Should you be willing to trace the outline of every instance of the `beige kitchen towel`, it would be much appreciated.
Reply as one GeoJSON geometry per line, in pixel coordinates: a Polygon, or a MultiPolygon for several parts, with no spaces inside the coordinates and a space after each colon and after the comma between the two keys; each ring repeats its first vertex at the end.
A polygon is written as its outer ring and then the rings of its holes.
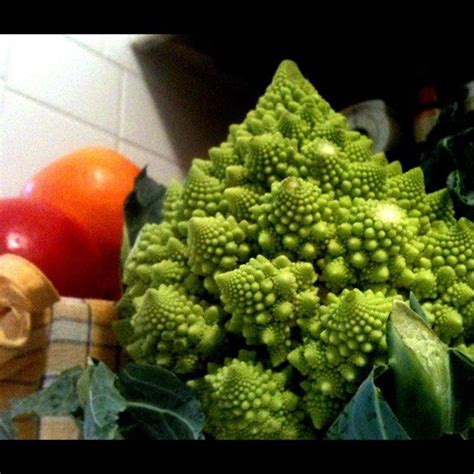
{"type": "MultiPolygon", "coordinates": [[[[38,280],[32,278],[37,269],[28,262],[9,258],[7,263],[1,256],[0,260],[0,410],[6,409],[11,400],[29,395],[53,382],[63,370],[79,365],[85,367],[88,357],[99,359],[116,371],[125,358],[114,335],[112,323],[117,317],[115,302],[91,299],[59,298],[49,282],[46,291],[38,291],[41,286],[38,280]]],[[[77,439],[80,435],[71,419],[42,417],[41,420],[30,417],[17,423],[21,439],[77,439]]]]}

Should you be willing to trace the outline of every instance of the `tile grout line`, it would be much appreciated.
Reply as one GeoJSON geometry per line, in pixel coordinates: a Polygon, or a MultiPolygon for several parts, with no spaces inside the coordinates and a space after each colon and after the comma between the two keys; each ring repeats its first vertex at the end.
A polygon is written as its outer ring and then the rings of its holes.
{"type": "Polygon", "coordinates": [[[98,131],[106,134],[118,140],[118,142],[123,141],[141,150],[157,156],[172,164],[176,164],[175,160],[165,155],[161,152],[155,150],[144,146],[129,139],[121,136],[99,126],[91,123],[86,120],[72,114],[48,103],[27,94],[20,90],[13,88],[6,83],[4,90],[14,93],[54,112],[64,116],[83,125],[85,125],[98,131]]]}
{"type": "Polygon", "coordinates": [[[125,110],[126,94],[125,90],[126,86],[127,78],[127,71],[123,71],[120,90],[120,96],[119,121],[119,126],[118,131],[119,141],[123,139],[124,131],[125,110]]]}
{"type": "MultiPolygon", "coordinates": [[[[142,73],[135,70],[130,67],[123,64],[115,60],[108,56],[103,52],[95,49],[83,43],[77,39],[70,36],[66,34],[62,35],[68,40],[72,42],[86,51],[91,53],[101,58],[106,60],[116,66],[126,70],[132,73],[138,77],[142,77],[142,73]]],[[[104,50],[105,48],[105,40],[104,42],[104,50]]]]}
{"type": "Polygon", "coordinates": [[[123,114],[122,112],[124,100],[124,92],[125,74],[126,74],[125,70],[121,70],[119,78],[118,99],[118,108],[116,122],[116,132],[117,130],[115,144],[116,151],[119,151],[120,139],[122,132],[122,118],[123,114]]]}
{"type": "Polygon", "coordinates": [[[6,83],[5,88],[8,91],[18,95],[44,107],[50,110],[60,114],[80,123],[83,125],[86,125],[104,133],[114,136],[115,132],[107,129],[102,126],[93,123],[81,117],[77,116],[70,112],[60,108],[50,103],[46,102],[31,95],[6,83]]]}
{"type": "Polygon", "coordinates": [[[6,52],[4,64],[4,75],[3,80],[5,84],[4,89],[6,89],[9,74],[10,64],[10,60],[12,43],[12,39],[13,38],[9,37],[7,39],[6,52]]]}
{"type": "Polygon", "coordinates": [[[161,153],[142,146],[126,138],[124,138],[120,137],[120,141],[125,142],[125,143],[141,150],[142,151],[155,155],[169,163],[179,167],[179,166],[175,160],[161,153]]]}

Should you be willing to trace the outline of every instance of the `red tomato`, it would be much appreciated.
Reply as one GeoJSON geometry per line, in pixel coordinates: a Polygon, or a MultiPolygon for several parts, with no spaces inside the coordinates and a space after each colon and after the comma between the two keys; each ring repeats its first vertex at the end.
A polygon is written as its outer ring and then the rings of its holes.
{"type": "Polygon", "coordinates": [[[25,258],[37,266],[51,281],[62,296],[100,298],[103,292],[101,255],[97,246],[84,228],[57,209],[46,204],[21,198],[0,199],[0,254],[11,253],[25,258]]]}
{"type": "Polygon", "coordinates": [[[110,149],[99,147],[91,147],[78,150],[51,163],[41,170],[26,183],[22,195],[28,198],[47,203],[56,207],[87,229],[94,240],[100,247],[108,272],[106,276],[108,289],[104,298],[115,299],[120,297],[119,259],[124,221],[123,208],[125,198],[132,191],[135,177],[140,171],[139,167],[122,155],[110,149]]]}

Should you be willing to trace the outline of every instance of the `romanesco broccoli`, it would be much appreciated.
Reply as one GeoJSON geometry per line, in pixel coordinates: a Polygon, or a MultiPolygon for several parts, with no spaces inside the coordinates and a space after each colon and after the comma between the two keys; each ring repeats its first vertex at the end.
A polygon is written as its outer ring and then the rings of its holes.
{"type": "Polygon", "coordinates": [[[373,365],[386,357],[385,327],[394,299],[407,299],[411,290],[420,301],[434,330],[447,343],[471,352],[474,339],[474,224],[463,218],[455,220],[453,205],[445,189],[427,195],[420,167],[404,173],[399,162],[388,163],[384,153],[372,153],[372,140],[348,128],[345,118],[331,108],[291,61],[283,61],[263,96],[241,124],[231,124],[226,142],[210,149],[208,159],[195,159],[184,183],[171,183],[165,196],[163,223],[144,225],[124,267],[124,282],[127,286],[119,306],[133,333],[127,345],[128,354],[138,362],[156,363],[176,371],[197,390],[207,417],[207,433],[217,438],[302,438],[329,426],[373,365]],[[255,361],[239,357],[239,350],[255,351],[255,361]]]}

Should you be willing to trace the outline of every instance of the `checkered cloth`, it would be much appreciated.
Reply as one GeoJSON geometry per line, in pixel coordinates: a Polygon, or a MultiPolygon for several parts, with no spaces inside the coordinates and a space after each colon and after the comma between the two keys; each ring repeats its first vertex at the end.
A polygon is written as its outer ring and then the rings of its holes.
{"type": "MultiPolygon", "coordinates": [[[[40,314],[32,314],[32,331],[26,345],[17,350],[13,357],[0,366],[0,410],[6,409],[10,400],[28,395],[52,383],[63,370],[79,365],[84,367],[88,357],[94,357],[104,362],[115,372],[124,360],[124,355],[115,338],[111,325],[117,316],[114,302],[99,300],[84,300],[72,298],[62,298],[53,307],[40,314]]],[[[43,417],[39,420],[31,418],[17,423],[21,439],[79,439],[79,433],[72,419],[43,417]]]]}

